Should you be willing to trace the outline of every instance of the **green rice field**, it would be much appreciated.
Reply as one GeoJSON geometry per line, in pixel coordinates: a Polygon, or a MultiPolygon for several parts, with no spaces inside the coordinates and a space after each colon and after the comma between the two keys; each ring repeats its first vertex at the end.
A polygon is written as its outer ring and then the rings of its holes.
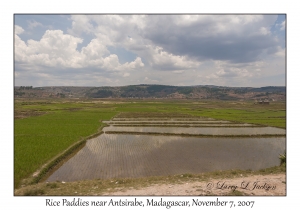
{"type": "Polygon", "coordinates": [[[253,102],[234,102],[212,101],[193,101],[181,100],[177,101],[157,100],[148,101],[118,100],[15,100],[14,113],[14,183],[15,189],[26,183],[22,180],[29,178],[38,170],[47,163],[77,142],[82,140],[93,134],[98,133],[106,124],[102,121],[110,121],[113,117],[124,118],[160,118],[164,117],[185,118],[192,120],[196,117],[211,118],[218,120],[231,121],[235,123],[248,123],[263,126],[268,126],[286,129],[286,105],[282,102],[275,102],[268,105],[254,105],[253,102]]]}

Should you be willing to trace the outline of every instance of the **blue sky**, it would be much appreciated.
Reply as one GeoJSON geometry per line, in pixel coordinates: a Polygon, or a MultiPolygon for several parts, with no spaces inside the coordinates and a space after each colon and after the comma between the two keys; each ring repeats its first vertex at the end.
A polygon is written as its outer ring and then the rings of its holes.
{"type": "Polygon", "coordinates": [[[189,15],[22,15],[14,14],[15,33],[14,44],[14,67],[15,85],[50,86],[118,86],[140,84],[158,84],[187,86],[194,85],[249,86],[256,87],[274,85],[285,86],[286,32],[286,15],[280,15],[189,15]]]}

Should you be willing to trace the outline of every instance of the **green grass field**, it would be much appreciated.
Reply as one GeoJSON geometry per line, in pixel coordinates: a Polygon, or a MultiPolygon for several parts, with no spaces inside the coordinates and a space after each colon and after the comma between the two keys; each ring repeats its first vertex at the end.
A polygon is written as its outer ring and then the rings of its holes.
{"type": "Polygon", "coordinates": [[[102,125],[101,120],[108,120],[120,113],[155,113],[176,113],[187,114],[193,116],[211,117],[216,119],[227,120],[286,128],[286,107],[285,102],[275,102],[268,105],[254,105],[253,102],[236,102],[183,100],[179,101],[163,100],[142,101],[124,100],[93,100],[83,101],[75,100],[71,101],[65,100],[15,100],[15,106],[14,135],[14,184],[15,188],[20,186],[22,179],[27,178],[47,162],[76,142],[92,134],[97,132],[102,125]]]}
{"type": "MultiPolygon", "coordinates": [[[[98,131],[98,129],[102,124],[99,120],[108,120],[117,113],[108,108],[88,107],[74,111],[64,110],[65,107],[75,107],[72,103],[68,106],[65,104],[53,104],[53,106],[48,104],[44,115],[30,117],[22,119],[15,119],[14,126],[14,177],[15,187],[19,186],[21,180],[27,177],[52,158],[63,151],[76,142],[98,131]]],[[[21,110],[32,109],[45,110],[45,106],[33,104],[34,105],[28,105],[18,106],[19,111],[21,110]]],[[[78,108],[82,106],[82,104],[78,104],[78,108]]]]}

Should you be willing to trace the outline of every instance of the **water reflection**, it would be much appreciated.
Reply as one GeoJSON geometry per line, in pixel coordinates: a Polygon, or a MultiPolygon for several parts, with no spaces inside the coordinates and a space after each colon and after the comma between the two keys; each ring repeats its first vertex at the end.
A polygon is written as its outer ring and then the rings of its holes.
{"type": "Polygon", "coordinates": [[[238,169],[248,169],[257,170],[263,168],[274,166],[279,164],[279,160],[278,155],[284,152],[285,148],[285,137],[275,138],[202,138],[171,136],[128,135],[103,134],[98,137],[87,141],[86,146],[49,177],[47,181],[71,181],[89,179],[124,177],[137,177],[167,175],[186,173],[198,173],[217,170],[238,169]]]}
{"type": "Polygon", "coordinates": [[[287,132],[283,129],[271,127],[241,127],[237,128],[225,127],[134,127],[108,126],[110,127],[105,127],[103,130],[104,132],[109,131],[132,132],[144,132],[167,133],[171,133],[182,134],[180,133],[189,134],[193,134],[214,135],[251,135],[274,134],[284,134],[287,132]]]}
{"type": "Polygon", "coordinates": [[[159,120],[145,121],[117,121],[113,120],[115,121],[103,121],[103,123],[112,124],[129,124],[136,123],[141,124],[158,123],[164,124],[173,123],[183,124],[188,123],[201,123],[205,124],[226,123],[231,123],[233,122],[227,121],[216,121],[218,120],[209,121],[205,120],[205,121],[198,120],[194,121],[193,120],[187,121],[178,120],[164,121],[159,120]]]}
{"type": "Polygon", "coordinates": [[[191,121],[191,120],[194,121],[213,121],[216,119],[210,118],[201,118],[197,117],[191,118],[150,118],[152,117],[146,118],[140,118],[136,117],[138,118],[113,118],[114,121],[154,121],[152,120],[161,121],[191,121]]]}
{"type": "Polygon", "coordinates": [[[135,127],[146,126],[157,126],[161,127],[165,126],[172,127],[188,127],[186,126],[194,127],[268,127],[266,126],[257,125],[251,124],[242,124],[226,123],[218,124],[220,123],[208,124],[201,124],[195,123],[191,124],[187,123],[181,124],[159,124],[153,123],[141,124],[135,123],[127,124],[120,123],[116,124],[111,124],[111,126],[128,126],[132,127],[137,126],[135,127]]]}

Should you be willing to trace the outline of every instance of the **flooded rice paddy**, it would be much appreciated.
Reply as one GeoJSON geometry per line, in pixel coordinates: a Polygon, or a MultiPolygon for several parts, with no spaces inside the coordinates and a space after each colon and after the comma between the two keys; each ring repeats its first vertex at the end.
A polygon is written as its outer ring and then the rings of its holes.
{"type": "Polygon", "coordinates": [[[263,126],[248,124],[243,124],[225,123],[219,123],[209,124],[199,123],[201,124],[196,123],[188,124],[190,123],[185,123],[179,124],[175,123],[169,124],[171,123],[165,124],[154,123],[140,124],[133,123],[127,124],[123,124],[120,123],[116,124],[109,124],[113,126],[113,127],[128,126],[126,127],[133,126],[138,127],[142,126],[147,127],[155,126],[162,127],[166,126],[169,127],[265,127],[267,126],[263,126]]]}
{"type": "MultiPolygon", "coordinates": [[[[250,127],[252,124],[242,124],[232,123],[241,127],[193,127],[189,128],[181,127],[176,127],[176,123],[173,127],[153,127],[143,126],[144,120],[131,120],[131,126],[116,126],[112,123],[109,127],[105,127],[102,131],[121,131],[125,134],[109,134],[105,133],[95,138],[88,140],[84,148],[83,148],[50,176],[46,181],[73,181],[91,179],[130,178],[138,177],[171,175],[189,173],[199,173],[220,170],[238,169],[247,170],[247,169],[256,170],[279,165],[279,154],[284,153],[286,140],[285,135],[285,130],[271,127],[250,127]],[[133,132],[131,131],[145,133],[172,133],[179,134],[183,133],[190,134],[225,135],[241,135],[280,134],[283,136],[277,137],[249,137],[243,138],[237,137],[233,138],[227,137],[194,137],[155,135],[132,135],[125,132],[133,132]]],[[[216,124],[221,126],[232,122],[224,121],[221,122],[216,120],[216,124]]],[[[166,123],[175,121],[169,120],[157,120],[155,121],[166,123]]],[[[113,122],[124,121],[119,118],[108,122],[113,122]]],[[[188,124],[192,121],[175,120],[188,124]]],[[[208,123],[206,126],[214,125],[208,123]]],[[[206,121],[214,121],[210,119],[206,121]]]]}
{"type": "Polygon", "coordinates": [[[181,121],[177,120],[163,121],[154,120],[150,121],[127,121],[123,120],[125,121],[103,121],[103,123],[112,124],[126,124],[139,123],[146,124],[153,123],[170,124],[175,124],[173,123],[181,124],[190,123],[207,124],[214,124],[219,123],[217,124],[224,123],[233,123],[229,121],[216,121],[218,120],[212,121],[201,121],[199,120],[195,121],[189,120],[191,121],[181,121]]]}
{"type": "Polygon", "coordinates": [[[241,127],[237,128],[223,127],[201,127],[197,128],[191,127],[186,128],[184,127],[121,127],[112,126],[108,127],[105,127],[103,130],[104,132],[109,131],[128,132],[136,132],[157,133],[161,133],[188,134],[192,134],[215,135],[250,135],[279,134],[285,134],[285,130],[283,129],[276,128],[272,127],[241,127]]]}
{"type": "Polygon", "coordinates": [[[191,118],[178,118],[174,117],[170,118],[155,118],[150,117],[146,118],[114,118],[113,121],[216,121],[212,118],[198,118],[200,117],[196,118],[197,117],[191,118]]]}

